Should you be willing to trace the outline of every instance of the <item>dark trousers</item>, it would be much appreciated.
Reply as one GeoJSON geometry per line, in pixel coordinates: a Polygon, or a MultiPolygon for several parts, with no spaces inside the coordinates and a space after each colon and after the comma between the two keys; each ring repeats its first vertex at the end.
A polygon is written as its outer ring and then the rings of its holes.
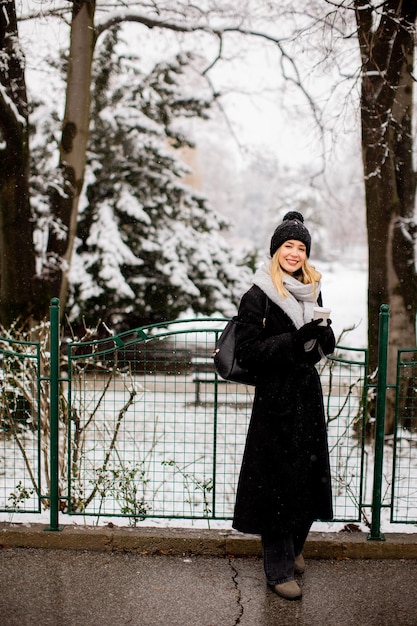
{"type": "Polygon", "coordinates": [[[306,522],[301,524],[292,532],[277,534],[266,534],[262,535],[263,558],[266,578],[269,585],[275,585],[294,580],[294,563],[295,557],[301,554],[306,539],[311,526],[312,522],[306,522]]]}

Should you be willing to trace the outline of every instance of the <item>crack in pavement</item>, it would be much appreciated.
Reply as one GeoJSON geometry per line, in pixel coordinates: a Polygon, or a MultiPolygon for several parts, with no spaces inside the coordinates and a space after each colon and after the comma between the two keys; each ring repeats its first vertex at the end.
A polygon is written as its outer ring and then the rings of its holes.
{"type": "Polygon", "coordinates": [[[232,574],[232,580],[237,593],[237,604],[239,612],[234,624],[234,626],[238,626],[241,622],[243,615],[244,611],[244,607],[242,603],[242,593],[237,579],[239,575],[237,570],[232,562],[232,558],[228,557],[229,566],[230,566],[232,574]]]}

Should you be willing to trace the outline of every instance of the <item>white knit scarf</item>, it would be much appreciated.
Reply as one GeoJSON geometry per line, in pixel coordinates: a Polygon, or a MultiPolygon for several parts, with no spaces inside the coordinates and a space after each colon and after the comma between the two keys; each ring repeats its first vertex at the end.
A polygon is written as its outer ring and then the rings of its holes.
{"type": "MultiPolygon", "coordinates": [[[[272,280],[270,268],[270,261],[268,258],[255,273],[253,281],[265,294],[285,312],[293,322],[297,329],[309,322],[313,319],[313,309],[317,305],[317,301],[321,288],[321,282],[316,283],[315,293],[312,284],[303,284],[291,275],[285,274],[284,282],[284,286],[288,292],[288,296],[282,296],[275,287],[272,280]]],[[[312,349],[315,341],[309,343],[308,349],[312,349]]]]}

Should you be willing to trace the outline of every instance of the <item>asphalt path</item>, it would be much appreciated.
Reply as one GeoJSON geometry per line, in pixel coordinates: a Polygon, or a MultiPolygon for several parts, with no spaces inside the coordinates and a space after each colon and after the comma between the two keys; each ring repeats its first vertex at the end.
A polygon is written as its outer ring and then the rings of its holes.
{"type": "Polygon", "coordinates": [[[2,548],[0,552],[0,622],[2,626],[232,626],[273,626],[417,626],[417,560],[409,559],[352,560],[308,559],[306,571],[300,582],[304,594],[302,600],[290,602],[280,598],[266,587],[261,559],[254,557],[175,556],[71,550],[24,548],[2,548]]]}

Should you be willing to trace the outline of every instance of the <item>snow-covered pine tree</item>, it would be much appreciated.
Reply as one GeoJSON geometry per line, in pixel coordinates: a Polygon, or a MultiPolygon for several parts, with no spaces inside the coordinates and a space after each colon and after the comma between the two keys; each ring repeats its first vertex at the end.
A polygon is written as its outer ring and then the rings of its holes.
{"type": "Polygon", "coordinates": [[[187,169],[174,149],[191,144],[180,123],[187,118],[206,116],[210,105],[210,98],[198,96],[195,83],[191,84],[191,55],[180,55],[169,62],[158,63],[147,76],[140,71],[140,59],[117,54],[118,32],[115,28],[104,40],[96,58],[92,96],[92,117],[85,190],[79,221],[78,240],[70,274],[69,317],[73,322],[83,317],[91,324],[101,319],[118,329],[175,318],[184,313],[208,314],[230,311],[230,304],[237,302],[248,283],[250,271],[239,262],[222,233],[227,223],[209,207],[205,198],[183,182],[187,169]]]}

